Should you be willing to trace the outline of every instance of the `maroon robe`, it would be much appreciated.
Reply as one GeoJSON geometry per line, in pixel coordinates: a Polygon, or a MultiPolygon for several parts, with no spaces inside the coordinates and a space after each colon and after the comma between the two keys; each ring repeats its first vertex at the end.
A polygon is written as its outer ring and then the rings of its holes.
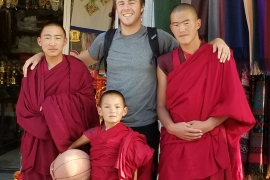
{"type": "Polygon", "coordinates": [[[46,60],[44,59],[40,62],[34,70],[29,70],[27,78],[23,78],[21,89],[17,105],[17,122],[24,130],[24,134],[22,138],[21,150],[22,160],[22,172],[23,180],[44,179],[51,179],[49,167],[52,161],[56,158],[58,154],[64,151],[70,146],[72,142],[79,138],[84,131],[99,124],[99,120],[95,104],[94,91],[92,83],[93,79],[86,67],[81,61],[71,56],[67,56],[63,55],[63,59],[60,63],[50,70],[45,71],[46,60]],[[39,110],[42,106],[42,111],[39,110]]]}
{"type": "Polygon", "coordinates": [[[192,141],[187,141],[180,139],[173,135],[168,133],[164,127],[161,131],[161,148],[159,168],[159,180],[186,180],[209,179],[220,180],[224,179],[229,180],[242,180],[242,167],[240,153],[239,140],[242,134],[251,129],[255,122],[240,82],[233,57],[227,62],[222,65],[217,58],[217,54],[212,52],[212,45],[205,44],[198,49],[190,58],[181,64],[178,53],[179,49],[173,50],[173,71],[167,75],[167,80],[168,84],[166,92],[166,105],[174,122],[186,122],[194,120],[206,121],[209,117],[230,116],[225,122],[211,131],[204,134],[200,139],[192,141]]]}
{"type": "Polygon", "coordinates": [[[120,123],[105,131],[104,126],[101,126],[87,130],[84,134],[89,138],[91,146],[90,152],[91,168],[91,179],[96,180],[133,180],[135,171],[138,170],[137,180],[150,180],[153,166],[152,162],[153,150],[147,144],[145,136],[134,131],[130,128],[126,126],[122,123],[120,123]]]}

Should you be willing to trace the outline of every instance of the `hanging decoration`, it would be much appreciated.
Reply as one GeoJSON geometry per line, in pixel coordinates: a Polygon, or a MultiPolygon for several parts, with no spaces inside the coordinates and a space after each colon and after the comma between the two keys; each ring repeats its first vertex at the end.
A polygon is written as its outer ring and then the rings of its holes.
{"type": "Polygon", "coordinates": [[[90,16],[94,13],[99,10],[99,9],[95,1],[97,0],[91,0],[84,6],[86,10],[90,16]]]}
{"type": "Polygon", "coordinates": [[[80,31],[76,30],[70,30],[70,42],[79,42],[80,41],[79,36],[80,38],[80,31]]]}
{"type": "Polygon", "coordinates": [[[104,6],[111,0],[100,0],[103,6],[104,6]]]}

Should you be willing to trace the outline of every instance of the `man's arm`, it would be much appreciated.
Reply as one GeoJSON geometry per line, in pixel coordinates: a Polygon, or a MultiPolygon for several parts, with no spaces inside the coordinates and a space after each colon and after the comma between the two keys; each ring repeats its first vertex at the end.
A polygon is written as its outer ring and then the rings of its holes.
{"type": "Polygon", "coordinates": [[[190,124],[186,123],[187,122],[174,123],[170,116],[170,115],[166,107],[166,94],[167,82],[167,78],[163,71],[158,67],[157,70],[158,85],[157,94],[157,111],[159,119],[163,125],[169,133],[174,135],[181,139],[186,140],[192,140],[200,138],[202,135],[202,131],[198,129],[192,128],[191,129],[190,124]]]}
{"type": "Polygon", "coordinates": [[[41,52],[39,53],[38,53],[31,57],[27,60],[26,61],[23,67],[23,71],[24,77],[27,77],[27,70],[30,65],[31,65],[30,69],[33,70],[37,64],[41,61],[44,56],[44,54],[45,53],[41,52]]]}
{"type": "Polygon", "coordinates": [[[213,53],[217,51],[218,51],[218,60],[219,58],[221,63],[225,63],[227,59],[228,60],[229,60],[231,56],[230,48],[228,46],[221,38],[217,38],[209,42],[209,44],[213,45],[213,53]]]}
{"type": "Polygon", "coordinates": [[[76,56],[77,58],[84,62],[84,63],[87,67],[94,64],[98,62],[98,61],[92,58],[89,53],[88,50],[86,50],[82,52],[77,56],[76,56]]]}
{"type": "MultiPolygon", "coordinates": [[[[32,71],[41,60],[43,58],[44,54],[45,53],[41,52],[39,53],[38,53],[31,57],[27,60],[26,61],[23,67],[23,71],[24,77],[27,77],[27,70],[30,65],[32,66],[30,68],[32,71]]],[[[89,50],[86,50],[84,51],[75,58],[77,58],[84,62],[85,65],[88,66],[92,65],[98,62],[98,61],[93,59],[90,55],[88,51],[89,50]]]]}
{"type": "Polygon", "coordinates": [[[81,137],[71,144],[71,146],[67,149],[69,150],[70,149],[74,149],[84,145],[90,142],[88,138],[84,135],[81,136],[81,137]]]}

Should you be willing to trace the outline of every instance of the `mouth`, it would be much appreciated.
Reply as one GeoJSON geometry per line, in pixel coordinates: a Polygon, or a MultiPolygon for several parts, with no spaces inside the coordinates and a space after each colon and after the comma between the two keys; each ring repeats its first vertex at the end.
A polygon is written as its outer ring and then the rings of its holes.
{"type": "Polygon", "coordinates": [[[130,13],[126,13],[128,14],[123,14],[122,16],[126,17],[130,17],[134,14],[130,13]]]}
{"type": "Polygon", "coordinates": [[[184,37],[188,36],[189,35],[184,34],[186,35],[180,35],[177,37],[181,37],[179,38],[184,37]]]}

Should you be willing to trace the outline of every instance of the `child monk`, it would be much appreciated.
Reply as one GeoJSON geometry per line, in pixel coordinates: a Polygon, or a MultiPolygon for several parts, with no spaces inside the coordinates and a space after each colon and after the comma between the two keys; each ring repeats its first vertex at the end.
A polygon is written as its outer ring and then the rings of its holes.
{"type": "Polygon", "coordinates": [[[128,110],[126,106],[124,96],[119,92],[114,90],[110,90],[103,93],[99,101],[98,113],[103,119],[103,125],[85,131],[82,136],[68,148],[71,149],[79,147],[90,142],[91,146],[90,153],[91,166],[92,166],[90,179],[99,180],[113,180],[120,179],[131,180],[135,179],[142,180],[147,180],[151,179],[152,162],[152,158],[154,150],[150,148],[147,144],[145,136],[134,131],[120,122],[123,116],[125,116],[128,110]]]}

